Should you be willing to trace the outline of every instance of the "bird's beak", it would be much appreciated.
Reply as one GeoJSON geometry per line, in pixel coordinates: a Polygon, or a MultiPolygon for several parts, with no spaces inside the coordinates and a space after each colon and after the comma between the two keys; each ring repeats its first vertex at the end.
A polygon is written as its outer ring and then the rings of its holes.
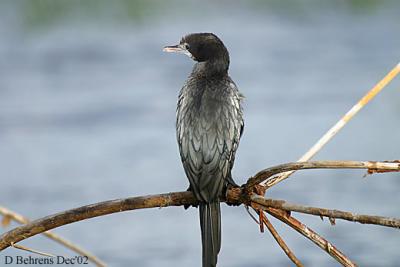
{"type": "Polygon", "coordinates": [[[163,49],[164,52],[171,52],[184,54],[190,57],[191,58],[193,58],[192,54],[181,44],[177,44],[179,45],[167,46],[166,45],[163,49]]]}
{"type": "Polygon", "coordinates": [[[184,53],[185,49],[180,45],[174,45],[172,46],[165,46],[163,49],[164,52],[171,52],[180,53],[184,53]]]}

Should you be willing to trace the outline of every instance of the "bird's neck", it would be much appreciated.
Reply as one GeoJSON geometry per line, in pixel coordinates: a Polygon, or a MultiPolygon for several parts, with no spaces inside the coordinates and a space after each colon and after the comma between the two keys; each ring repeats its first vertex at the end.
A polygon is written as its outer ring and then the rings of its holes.
{"type": "Polygon", "coordinates": [[[229,64],[229,59],[225,59],[221,58],[222,59],[216,59],[211,61],[197,62],[194,66],[192,73],[198,75],[210,77],[215,76],[223,76],[228,74],[229,64]]]}

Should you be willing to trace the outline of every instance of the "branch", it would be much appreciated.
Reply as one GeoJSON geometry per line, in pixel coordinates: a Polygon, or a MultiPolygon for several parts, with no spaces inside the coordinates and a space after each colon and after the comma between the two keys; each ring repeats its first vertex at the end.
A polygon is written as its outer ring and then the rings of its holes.
{"type": "Polygon", "coordinates": [[[298,232],[304,236],[309,239],[339,262],[344,266],[349,267],[356,267],[357,265],[351,261],[350,261],[348,257],[346,256],[328,241],[322,237],[317,233],[310,228],[303,224],[292,216],[288,215],[288,213],[283,211],[271,208],[268,208],[267,212],[276,218],[280,220],[291,227],[298,232]]]}
{"type": "MultiPolygon", "coordinates": [[[[95,265],[99,267],[103,267],[107,265],[106,264],[96,257],[96,256],[89,252],[79,247],[68,240],[65,239],[54,233],[50,232],[44,232],[43,234],[49,238],[61,244],[82,256],[87,256],[88,260],[92,261],[95,265]]],[[[19,214],[4,207],[0,206],[0,214],[21,224],[26,224],[30,223],[29,219],[19,214]]],[[[16,245],[15,243],[14,248],[16,245]]]]}
{"type": "MultiPolygon", "coordinates": [[[[192,193],[186,191],[163,194],[134,197],[107,201],[89,205],[65,211],[36,220],[7,232],[0,236],[0,251],[1,251],[13,244],[33,236],[55,228],[64,225],[91,218],[124,211],[148,208],[189,205],[197,205],[198,202],[192,193]]],[[[374,171],[396,171],[400,170],[400,163],[376,162],[338,161],[317,161],[313,162],[293,163],[284,164],[269,168],[260,172],[255,176],[249,179],[247,184],[240,188],[235,188],[228,190],[226,198],[220,200],[232,204],[241,204],[252,205],[251,199],[253,192],[249,193],[248,189],[253,189],[259,182],[275,174],[292,170],[318,168],[362,168],[374,171]]],[[[274,210],[269,208],[267,212],[274,216],[280,210],[274,210]]],[[[324,248],[330,248],[326,240],[321,242],[326,245],[324,248]]],[[[253,201],[254,204],[261,206],[253,201]]],[[[293,220],[289,221],[293,224],[293,220]]]]}
{"type": "Polygon", "coordinates": [[[384,170],[387,172],[391,171],[396,172],[400,171],[400,162],[397,160],[393,161],[378,162],[372,161],[318,161],[302,162],[288,163],[275,166],[265,169],[259,172],[248,180],[245,187],[249,189],[256,185],[261,183],[266,180],[266,186],[269,187],[274,184],[278,177],[269,178],[272,176],[280,173],[294,170],[309,169],[367,169],[371,172],[375,172],[380,170],[384,170]]]}
{"type": "Polygon", "coordinates": [[[18,227],[0,236],[0,251],[8,247],[12,244],[46,231],[68,224],[79,221],[108,214],[130,210],[159,207],[189,205],[196,204],[197,201],[191,192],[178,192],[174,193],[153,195],[127,198],[107,201],[89,205],[65,211],[39,219],[18,227]]]}
{"type": "MultiPolygon", "coordinates": [[[[400,73],[400,63],[398,63],[390,72],[386,74],[384,78],[380,81],[358,101],[338,122],[334,125],[312,146],[297,162],[302,162],[310,160],[311,158],[321,150],[323,146],[327,144],[348,122],[384,88],[389,83],[400,73]]],[[[288,177],[296,171],[294,170],[289,172],[283,173],[274,179],[272,183],[271,181],[267,186],[267,188],[272,186],[282,181],[288,177]]],[[[267,184],[263,182],[263,187],[267,184]]]]}
{"type": "Polygon", "coordinates": [[[337,210],[333,210],[315,207],[307,206],[300,205],[287,202],[283,200],[267,199],[264,198],[255,194],[250,197],[252,201],[266,208],[273,208],[288,211],[298,212],[301,213],[319,216],[323,217],[324,216],[330,219],[341,219],[360,223],[365,224],[372,224],[390,227],[396,228],[400,228],[400,219],[380,216],[364,215],[360,215],[349,212],[337,210]]]}

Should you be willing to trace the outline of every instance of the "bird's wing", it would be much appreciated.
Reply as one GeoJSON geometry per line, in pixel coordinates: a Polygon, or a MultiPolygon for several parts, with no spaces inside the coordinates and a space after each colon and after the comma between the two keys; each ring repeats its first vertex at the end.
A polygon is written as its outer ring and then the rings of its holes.
{"type": "Polygon", "coordinates": [[[198,199],[208,202],[219,197],[226,183],[226,179],[230,177],[230,172],[233,165],[234,157],[239,141],[243,126],[242,112],[240,104],[240,98],[236,91],[228,90],[221,97],[222,101],[217,101],[217,105],[204,101],[199,109],[194,108],[195,103],[191,103],[184,90],[182,90],[179,98],[177,112],[177,137],[179,145],[181,157],[186,174],[190,182],[193,191],[198,199]]]}
{"type": "MultiPolygon", "coordinates": [[[[244,131],[244,124],[243,113],[242,102],[244,98],[244,97],[239,91],[236,85],[232,80],[230,84],[233,93],[232,102],[233,107],[234,105],[233,114],[230,116],[234,118],[234,130],[232,142],[232,148],[230,151],[230,161],[229,159],[230,166],[230,170],[231,168],[232,170],[235,159],[235,155],[239,145],[240,139],[244,131]]],[[[231,175],[229,179],[232,179],[231,175]]]]}

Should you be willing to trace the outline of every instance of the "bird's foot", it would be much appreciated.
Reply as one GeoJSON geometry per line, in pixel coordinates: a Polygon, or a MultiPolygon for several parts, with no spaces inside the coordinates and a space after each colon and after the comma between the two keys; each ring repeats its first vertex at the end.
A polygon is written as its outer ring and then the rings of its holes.
{"type": "MultiPolygon", "coordinates": [[[[194,205],[184,205],[184,209],[186,210],[187,209],[191,206],[195,207],[196,208],[199,206],[196,204],[194,205]]],[[[193,192],[193,191],[191,187],[191,185],[189,185],[188,189],[185,191],[188,191],[193,192]]]]}
{"type": "MultiPolygon", "coordinates": [[[[236,184],[234,182],[234,185],[230,184],[228,184],[226,185],[224,197],[225,197],[226,204],[230,206],[238,206],[242,203],[236,202],[234,202],[230,201],[230,199],[228,195],[231,195],[231,197],[236,195],[240,195],[242,191],[240,187],[236,184]]],[[[233,198],[235,198],[234,196],[233,198]]]]}
{"type": "Polygon", "coordinates": [[[235,187],[241,187],[239,185],[235,183],[232,177],[228,177],[226,181],[227,181],[228,187],[230,186],[235,187]]]}

